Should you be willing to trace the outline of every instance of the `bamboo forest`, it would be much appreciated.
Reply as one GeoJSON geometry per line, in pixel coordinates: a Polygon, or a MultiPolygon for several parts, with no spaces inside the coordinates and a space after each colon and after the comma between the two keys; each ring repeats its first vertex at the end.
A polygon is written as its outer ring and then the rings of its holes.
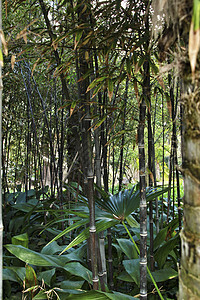
{"type": "Polygon", "coordinates": [[[28,299],[95,299],[107,300],[143,299],[161,299],[200,300],[200,86],[200,0],[2,0],[0,4],[0,165],[1,172],[0,189],[0,254],[0,300],[28,299]]]}

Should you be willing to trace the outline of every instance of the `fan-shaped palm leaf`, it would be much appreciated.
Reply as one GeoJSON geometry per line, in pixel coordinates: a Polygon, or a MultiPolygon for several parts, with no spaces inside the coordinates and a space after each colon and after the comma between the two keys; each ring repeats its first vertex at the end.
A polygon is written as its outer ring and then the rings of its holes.
{"type": "MultiPolygon", "coordinates": [[[[135,184],[131,190],[127,190],[121,191],[117,194],[113,195],[109,195],[97,187],[96,187],[100,193],[102,197],[101,199],[96,199],[96,202],[98,206],[106,212],[108,212],[113,215],[113,217],[121,221],[123,221],[132,213],[138,208],[139,208],[140,200],[140,195],[139,186],[135,184]]],[[[164,193],[168,191],[168,188],[160,189],[162,188],[147,188],[146,191],[146,197],[147,201],[150,201],[156,198],[164,193]]]]}

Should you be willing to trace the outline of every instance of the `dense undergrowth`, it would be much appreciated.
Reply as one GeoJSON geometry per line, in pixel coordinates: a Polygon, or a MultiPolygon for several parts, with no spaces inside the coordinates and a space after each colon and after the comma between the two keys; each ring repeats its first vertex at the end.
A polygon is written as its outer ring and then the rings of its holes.
{"type": "MultiPolygon", "coordinates": [[[[111,227],[112,237],[112,247],[113,277],[114,287],[111,292],[109,280],[106,285],[106,292],[92,290],[92,274],[89,268],[87,250],[87,239],[89,235],[89,230],[87,226],[89,219],[87,200],[80,192],[77,199],[70,202],[65,201],[65,204],[61,210],[56,198],[49,197],[48,187],[43,191],[30,190],[26,192],[19,192],[4,194],[4,267],[3,271],[4,287],[4,299],[78,299],[81,293],[81,299],[133,299],[139,297],[139,256],[137,251],[140,241],[139,214],[139,192],[136,185],[130,190],[125,190],[113,196],[104,197],[96,200],[96,223],[98,232],[104,231],[106,260],[108,257],[108,250],[107,229],[111,227]]],[[[164,299],[176,299],[178,287],[178,272],[177,267],[180,256],[180,242],[178,230],[178,210],[176,204],[174,218],[170,215],[168,225],[165,221],[163,227],[156,235],[156,228],[154,224],[154,251],[155,269],[151,273],[164,299]]],[[[159,207],[162,207],[160,197],[164,190],[147,189],[147,200],[153,201],[157,195],[159,207]]],[[[160,299],[150,277],[148,277],[148,299],[160,299]]],[[[166,220],[167,208],[164,201],[164,220],[166,220]]],[[[150,237],[148,228],[148,260],[149,254],[150,237]]],[[[77,197],[76,191],[70,188],[71,192],[77,197]]],[[[69,194],[66,187],[65,198],[69,194]]]]}

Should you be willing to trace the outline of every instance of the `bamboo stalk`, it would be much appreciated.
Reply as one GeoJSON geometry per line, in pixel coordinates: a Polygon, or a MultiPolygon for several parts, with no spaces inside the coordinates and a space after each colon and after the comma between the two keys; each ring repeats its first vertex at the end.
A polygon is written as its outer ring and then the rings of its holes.
{"type": "MultiPolygon", "coordinates": [[[[165,300],[164,299],[156,283],[155,279],[154,279],[152,274],[151,273],[151,272],[148,267],[147,265],[147,271],[157,291],[159,295],[161,300],[165,300]]],[[[139,255],[140,255],[140,251],[131,234],[130,233],[130,232],[127,227],[124,221],[122,221],[122,223],[128,234],[136,249],[139,255]]]]}
{"type": "MultiPolygon", "coordinates": [[[[2,72],[2,67],[0,64],[0,299],[3,299],[2,295],[3,283],[2,273],[3,271],[3,229],[2,210],[2,186],[1,181],[2,159],[2,93],[3,89],[2,72]]],[[[2,30],[2,4],[1,0],[0,1],[0,30],[2,30]]],[[[0,39],[0,48],[2,52],[2,44],[0,39]]]]}

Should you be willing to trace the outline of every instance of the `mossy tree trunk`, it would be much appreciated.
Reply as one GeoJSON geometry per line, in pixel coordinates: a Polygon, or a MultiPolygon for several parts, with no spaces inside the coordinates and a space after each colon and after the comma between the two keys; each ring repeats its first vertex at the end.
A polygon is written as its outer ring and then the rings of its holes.
{"type": "Polygon", "coordinates": [[[179,300],[200,299],[200,245],[200,171],[200,83],[198,79],[193,86],[193,91],[188,89],[183,99],[184,101],[184,127],[183,150],[184,163],[183,167],[184,173],[184,187],[185,191],[184,200],[184,210],[183,229],[181,232],[181,264],[179,280],[179,300]]]}
{"type": "MultiPolygon", "coordinates": [[[[187,300],[191,299],[195,300],[200,299],[200,79],[199,75],[200,69],[200,53],[198,56],[196,65],[195,78],[192,76],[188,56],[188,51],[183,50],[181,60],[182,62],[184,56],[184,64],[180,72],[183,82],[183,89],[182,100],[184,112],[183,115],[183,163],[184,185],[184,207],[183,228],[180,235],[181,237],[181,262],[179,278],[179,300],[187,300]]],[[[183,13],[185,17],[182,25],[184,29],[181,37],[186,46],[188,47],[190,26],[192,18],[192,10],[193,0],[188,1],[182,1],[185,3],[179,3],[178,9],[178,13],[182,12],[186,4],[187,7],[187,14],[183,13]]],[[[180,21],[183,14],[178,16],[180,21]]],[[[200,34],[197,30],[196,35],[200,34]]]]}

